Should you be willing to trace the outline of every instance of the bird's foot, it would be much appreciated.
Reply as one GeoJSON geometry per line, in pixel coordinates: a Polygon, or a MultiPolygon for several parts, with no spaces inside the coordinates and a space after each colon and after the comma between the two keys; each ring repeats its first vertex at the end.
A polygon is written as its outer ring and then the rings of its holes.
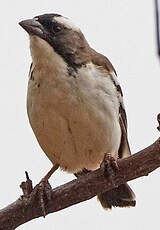
{"type": "Polygon", "coordinates": [[[51,176],[59,167],[58,163],[57,165],[56,163],[51,169],[42,179],[38,185],[36,185],[34,189],[36,190],[39,200],[40,208],[41,208],[43,217],[47,216],[46,215],[46,212],[45,207],[46,203],[51,200],[52,190],[52,188],[48,181],[51,176]]]}
{"type": "Polygon", "coordinates": [[[26,181],[21,183],[20,188],[22,189],[23,193],[23,194],[20,199],[25,200],[26,202],[31,199],[36,200],[37,203],[40,207],[41,212],[43,217],[45,217],[47,213],[46,212],[46,208],[45,208],[47,204],[51,199],[52,194],[52,190],[51,186],[48,181],[47,177],[44,177],[33,189],[32,183],[27,172],[25,172],[26,176],[26,181]]]}
{"type": "Polygon", "coordinates": [[[105,177],[109,178],[112,183],[114,184],[113,179],[115,175],[116,175],[119,170],[118,164],[117,163],[117,159],[110,154],[106,153],[108,154],[105,154],[105,156],[102,162],[100,167],[101,167],[104,173],[105,177]]]}
{"type": "Polygon", "coordinates": [[[48,181],[47,179],[47,181],[43,180],[41,180],[39,184],[36,185],[33,191],[35,192],[33,193],[36,193],[37,198],[38,196],[38,200],[40,207],[40,208],[42,212],[43,217],[45,217],[47,213],[46,214],[46,210],[45,207],[47,203],[51,200],[52,192],[52,188],[48,181]]]}

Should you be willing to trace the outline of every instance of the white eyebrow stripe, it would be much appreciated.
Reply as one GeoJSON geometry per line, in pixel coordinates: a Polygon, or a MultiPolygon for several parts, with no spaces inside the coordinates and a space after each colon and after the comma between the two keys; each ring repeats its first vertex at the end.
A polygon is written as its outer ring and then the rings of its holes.
{"type": "Polygon", "coordinates": [[[74,24],[71,20],[67,18],[62,16],[57,16],[59,17],[54,17],[54,21],[55,19],[58,23],[62,24],[69,29],[71,29],[78,32],[81,30],[75,25],[74,24]]]}

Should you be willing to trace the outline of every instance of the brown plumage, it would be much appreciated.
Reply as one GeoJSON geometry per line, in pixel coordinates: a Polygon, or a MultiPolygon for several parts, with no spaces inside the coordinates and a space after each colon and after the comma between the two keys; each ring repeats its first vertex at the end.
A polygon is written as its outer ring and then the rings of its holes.
{"type": "MultiPolygon", "coordinates": [[[[80,176],[79,171],[92,170],[99,168],[105,154],[110,154],[115,158],[122,158],[130,156],[130,150],[127,137],[127,122],[126,115],[123,103],[123,97],[121,88],[117,80],[117,76],[114,68],[108,59],[103,55],[98,53],[90,47],[81,31],[66,18],[56,14],[44,14],[33,19],[23,21],[19,24],[29,33],[30,39],[30,46],[33,63],[30,70],[30,74],[28,86],[27,107],[30,124],[41,147],[47,156],[54,165],[59,165],[62,169],[80,176]]],[[[135,205],[135,195],[126,183],[115,189],[98,195],[98,198],[105,209],[115,206],[123,207],[135,205]]]]}

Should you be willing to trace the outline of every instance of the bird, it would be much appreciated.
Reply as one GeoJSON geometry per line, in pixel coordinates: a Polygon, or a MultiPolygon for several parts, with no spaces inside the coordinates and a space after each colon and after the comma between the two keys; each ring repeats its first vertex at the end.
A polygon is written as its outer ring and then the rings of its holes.
{"type": "MultiPolygon", "coordinates": [[[[123,94],[118,79],[117,74],[109,59],[94,50],[88,43],[80,29],[68,18],[56,13],[47,13],[30,19],[24,20],[19,23],[22,28],[28,33],[30,42],[30,50],[32,61],[29,73],[27,100],[27,111],[30,124],[38,142],[44,152],[52,163],[53,167],[43,179],[48,180],[52,173],[60,167],[63,170],[78,176],[86,172],[98,169],[106,156],[111,156],[114,160],[126,158],[131,155],[127,134],[127,119],[123,99],[123,94]]],[[[97,197],[104,209],[110,209],[113,207],[130,207],[136,205],[135,194],[126,182],[125,183],[109,191],[100,193],[97,197]]]]}

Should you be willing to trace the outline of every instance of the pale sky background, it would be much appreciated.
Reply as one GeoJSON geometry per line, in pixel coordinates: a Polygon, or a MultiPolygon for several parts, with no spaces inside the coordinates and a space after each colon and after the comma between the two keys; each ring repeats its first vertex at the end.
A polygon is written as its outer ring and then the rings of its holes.
{"type": "MultiPolygon", "coordinates": [[[[34,136],[29,124],[26,111],[26,94],[29,68],[31,61],[29,49],[29,43],[27,33],[17,23],[24,19],[28,19],[40,14],[47,13],[59,13],[72,19],[81,29],[85,35],[91,46],[108,57],[111,61],[116,69],[124,94],[129,126],[129,139],[132,152],[134,153],[153,143],[158,137],[156,116],[160,111],[159,101],[160,79],[160,63],[156,55],[154,12],[153,0],[136,0],[132,1],[124,0],[101,0],[97,1],[89,0],[83,0],[79,1],[73,0],[31,0],[26,1],[14,0],[6,0],[1,3],[0,26],[1,30],[0,55],[0,99],[0,125],[1,153],[0,178],[1,182],[0,197],[0,207],[2,208],[14,201],[22,194],[19,185],[24,179],[24,170],[28,171],[34,183],[38,183],[47,171],[51,168],[51,164],[40,148],[34,136]]],[[[137,207],[124,209],[117,208],[110,211],[104,211],[96,200],[96,198],[79,204],[53,214],[48,215],[45,219],[39,218],[20,226],[18,230],[28,230],[43,229],[48,230],[52,229],[57,230],[65,229],[74,230],[76,229],[109,230],[121,229],[126,230],[151,230],[149,229],[159,230],[160,226],[159,217],[160,195],[160,170],[156,170],[147,177],[130,182],[131,187],[135,191],[137,198],[137,207]]],[[[63,172],[59,171],[49,180],[53,187],[66,182],[74,178],[73,176],[63,172]]]]}

